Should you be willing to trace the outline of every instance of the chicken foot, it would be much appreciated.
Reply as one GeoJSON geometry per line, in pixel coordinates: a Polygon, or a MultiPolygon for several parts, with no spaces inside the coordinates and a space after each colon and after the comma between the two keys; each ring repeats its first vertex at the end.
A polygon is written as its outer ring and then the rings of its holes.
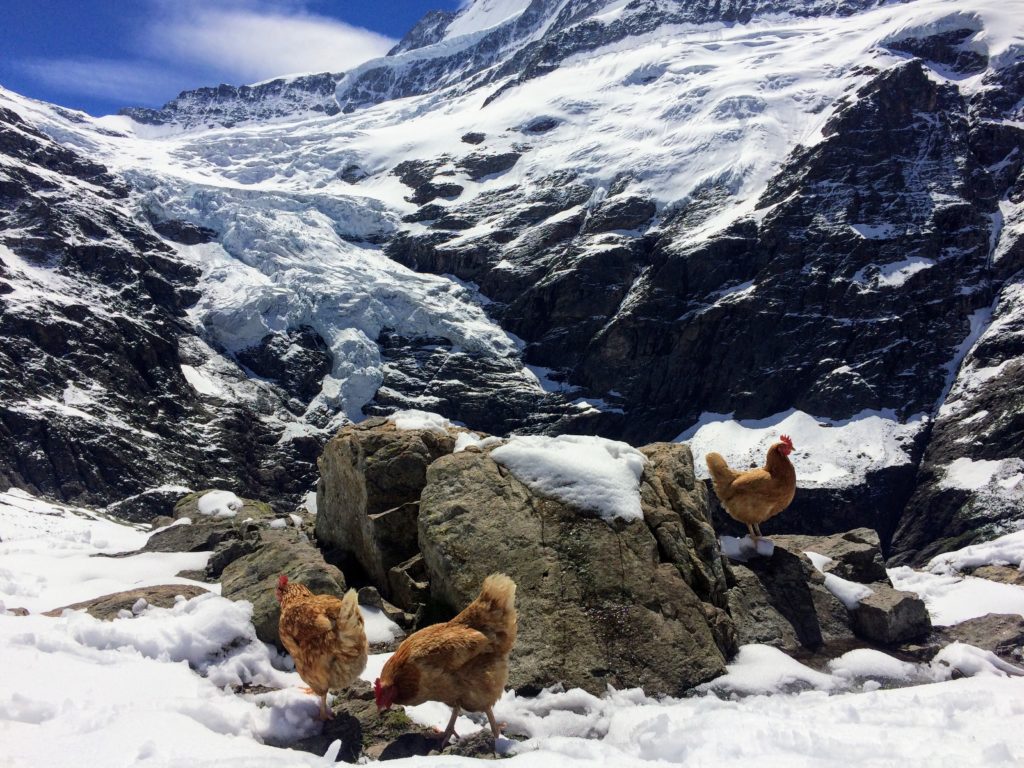
{"type": "Polygon", "coordinates": [[[455,735],[455,723],[461,711],[459,705],[452,708],[452,715],[446,728],[441,737],[440,744],[440,749],[444,749],[452,735],[455,735]]]}

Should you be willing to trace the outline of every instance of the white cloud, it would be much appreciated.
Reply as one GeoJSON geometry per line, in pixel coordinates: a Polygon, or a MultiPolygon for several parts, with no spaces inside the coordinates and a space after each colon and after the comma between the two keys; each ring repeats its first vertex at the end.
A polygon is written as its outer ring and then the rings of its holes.
{"type": "Polygon", "coordinates": [[[169,17],[151,25],[146,36],[150,56],[165,58],[176,62],[198,64],[223,73],[231,79],[249,82],[281,75],[304,72],[345,71],[369,59],[383,55],[397,42],[389,37],[336,20],[299,11],[290,13],[243,6],[226,10],[205,8],[187,3],[176,7],[169,17]]]}
{"type": "Polygon", "coordinates": [[[78,58],[44,59],[31,59],[19,63],[20,68],[35,79],[58,91],[124,101],[125,103],[144,104],[156,103],[180,87],[181,78],[175,76],[164,67],[144,62],[118,61],[82,57],[78,58]]]}
{"type": "Polygon", "coordinates": [[[371,58],[384,55],[397,41],[386,36],[306,11],[303,0],[277,0],[272,5],[262,0],[218,0],[214,9],[201,0],[149,0],[135,37],[134,58],[110,59],[71,57],[56,59],[34,58],[18,62],[18,66],[36,80],[63,92],[99,97],[126,105],[160,105],[182,90],[223,82],[242,84],[298,73],[343,72],[371,58]]]}

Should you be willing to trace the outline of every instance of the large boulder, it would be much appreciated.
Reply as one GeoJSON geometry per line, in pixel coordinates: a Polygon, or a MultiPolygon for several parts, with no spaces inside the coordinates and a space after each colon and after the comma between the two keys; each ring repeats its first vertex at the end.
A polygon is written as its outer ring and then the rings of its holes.
{"type": "Polygon", "coordinates": [[[824,566],[823,570],[828,573],[833,573],[841,578],[861,583],[886,582],[888,578],[878,533],[871,528],[858,528],[843,533],[827,536],[776,535],[771,538],[775,544],[797,552],[813,552],[828,557],[831,561],[824,566]]]}
{"type": "Polygon", "coordinates": [[[311,544],[303,532],[296,529],[286,528],[260,530],[255,551],[238,558],[224,567],[221,576],[222,596],[234,600],[247,600],[253,604],[253,622],[259,640],[281,646],[278,630],[280,611],[275,595],[279,574],[286,574],[291,581],[303,584],[315,593],[342,596],[346,589],[346,581],[340,569],[325,562],[319,550],[311,544]]]}
{"type": "Polygon", "coordinates": [[[486,575],[502,571],[516,580],[520,635],[511,657],[510,686],[531,692],[558,683],[603,694],[608,684],[618,687],[642,686],[649,695],[677,695],[724,672],[725,659],[710,625],[709,612],[683,574],[687,569],[700,590],[712,596],[719,588],[714,561],[720,557],[713,540],[707,540],[700,520],[701,492],[669,487],[671,474],[658,475],[658,467],[671,466],[682,472],[690,461],[688,448],[681,446],[655,448],[643,482],[644,513],[660,531],[660,538],[645,520],[608,522],[557,499],[537,495],[485,451],[471,450],[440,458],[429,466],[420,505],[419,542],[429,576],[432,599],[452,613],[473,601],[486,575]],[[683,553],[686,532],[693,530],[712,555],[707,563],[697,551],[683,553]],[[672,503],[692,510],[692,520],[672,519],[672,503]],[[660,540],[677,553],[663,557],[659,547],[660,540]]]}
{"type": "Polygon", "coordinates": [[[427,467],[440,456],[451,453],[455,444],[455,431],[442,429],[398,429],[393,422],[380,418],[375,418],[344,428],[327,444],[319,462],[321,476],[317,491],[316,537],[323,548],[336,550],[344,566],[356,565],[390,599],[388,572],[417,553],[416,522],[420,494],[426,483],[427,467]]]}

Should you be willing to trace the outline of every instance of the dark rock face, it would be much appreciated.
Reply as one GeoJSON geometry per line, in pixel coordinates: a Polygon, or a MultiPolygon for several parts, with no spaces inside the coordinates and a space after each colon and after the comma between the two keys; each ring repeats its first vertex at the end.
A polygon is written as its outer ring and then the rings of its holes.
{"type": "Polygon", "coordinates": [[[293,78],[281,78],[256,85],[233,86],[226,84],[183,92],[159,109],[139,108],[123,108],[120,113],[140,123],[152,125],[174,125],[184,128],[230,127],[247,122],[268,120],[303,113],[334,115],[340,110],[333,94],[342,74],[321,73],[293,78]]]}
{"type": "MultiPolygon", "coordinates": [[[[302,445],[277,446],[279,434],[260,416],[260,406],[272,411],[279,396],[268,391],[263,405],[214,401],[200,396],[186,380],[181,364],[198,362],[189,350],[205,348],[183,316],[199,295],[195,287],[200,270],[177,255],[142,218],[132,219],[127,212],[128,189],[123,180],[73,151],[53,142],[12,112],[0,109],[0,150],[9,162],[0,167],[0,352],[0,482],[81,504],[102,505],[118,501],[116,513],[135,521],[168,513],[170,496],[155,490],[162,486],[226,486],[264,495],[296,494],[310,486],[317,445],[304,454],[302,445]],[[55,172],[69,183],[55,185],[55,172]]],[[[179,226],[168,233],[181,240],[202,241],[207,233],[179,226]]]]}
{"type": "Polygon", "coordinates": [[[302,409],[321,389],[323,379],[332,369],[332,358],[324,340],[312,327],[304,326],[299,328],[265,336],[258,345],[240,351],[236,356],[238,361],[259,376],[273,380],[295,399],[297,408],[302,409]]]}

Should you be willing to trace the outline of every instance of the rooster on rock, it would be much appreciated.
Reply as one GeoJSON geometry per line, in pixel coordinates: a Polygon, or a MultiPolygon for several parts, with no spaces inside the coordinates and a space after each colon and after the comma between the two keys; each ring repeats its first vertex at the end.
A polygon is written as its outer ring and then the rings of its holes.
{"type": "Polygon", "coordinates": [[[793,500],[796,487],[796,476],[794,468],[788,457],[793,450],[792,440],[785,434],[768,449],[765,467],[741,472],[731,469],[720,454],[713,452],[706,455],[706,461],[716,493],[727,513],[734,519],[747,525],[752,540],[756,543],[761,536],[759,525],[783,511],[793,500]]]}

